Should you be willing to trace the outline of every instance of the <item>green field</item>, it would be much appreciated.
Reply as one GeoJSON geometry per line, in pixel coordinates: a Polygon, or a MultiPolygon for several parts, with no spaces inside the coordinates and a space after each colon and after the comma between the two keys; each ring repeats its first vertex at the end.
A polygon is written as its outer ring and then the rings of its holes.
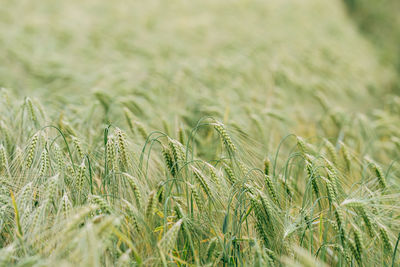
{"type": "Polygon", "coordinates": [[[318,0],[206,0],[200,1],[166,0],[131,1],[80,0],[58,1],[2,0],[0,8],[0,266],[330,266],[399,266],[400,198],[400,50],[400,7],[396,0],[385,0],[381,5],[369,0],[324,1],[318,0]]]}

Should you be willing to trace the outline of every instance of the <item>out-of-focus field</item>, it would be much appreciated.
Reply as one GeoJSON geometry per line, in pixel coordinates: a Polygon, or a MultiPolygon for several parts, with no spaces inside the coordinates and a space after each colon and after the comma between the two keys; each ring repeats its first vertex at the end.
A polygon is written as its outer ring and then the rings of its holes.
{"type": "Polygon", "coordinates": [[[351,16],[357,24],[361,32],[366,35],[373,44],[377,46],[381,59],[385,63],[391,65],[400,73],[400,48],[399,44],[400,36],[400,2],[391,0],[376,1],[364,0],[345,0],[348,11],[351,16]]]}
{"type": "Polygon", "coordinates": [[[87,0],[54,1],[2,0],[0,10],[0,114],[0,266],[303,266],[395,266],[400,264],[397,248],[399,231],[399,158],[400,140],[399,55],[400,25],[396,1],[388,1],[384,7],[363,0],[331,1],[305,0],[260,1],[256,0],[214,1],[153,0],[145,1],[109,1],[87,0]]]}

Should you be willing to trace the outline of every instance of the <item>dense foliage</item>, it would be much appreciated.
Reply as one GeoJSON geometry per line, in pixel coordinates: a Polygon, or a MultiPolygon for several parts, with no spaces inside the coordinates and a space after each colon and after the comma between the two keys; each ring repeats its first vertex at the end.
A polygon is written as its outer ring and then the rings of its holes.
{"type": "Polygon", "coordinates": [[[400,225],[399,187],[400,97],[395,95],[396,75],[394,64],[383,64],[374,46],[357,30],[341,1],[300,0],[262,1],[180,1],[104,1],[90,0],[50,1],[4,0],[0,10],[0,82],[3,87],[0,94],[0,266],[287,266],[395,266],[400,264],[397,248],[400,225]]]}

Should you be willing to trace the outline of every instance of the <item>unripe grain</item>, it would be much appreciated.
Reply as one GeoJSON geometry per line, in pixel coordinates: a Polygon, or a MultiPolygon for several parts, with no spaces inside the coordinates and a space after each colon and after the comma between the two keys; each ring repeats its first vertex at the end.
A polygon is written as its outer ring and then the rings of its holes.
{"type": "Polygon", "coordinates": [[[167,251],[165,252],[172,250],[175,246],[175,245],[182,222],[183,222],[181,218],[180,220],[173,225],[165,234],[163,238],[160,240],[159,245],[159,246],[162,251],[167,251]]]}
{"type": "Polygon", "coordinates": [[[138,186],[135,181],[134,177],[133,177],[125,172],[125,176],[133,192],[135,199],[136,203],[139,209],[141,206],[142,200],[141,193],[138,186]]]}
{"type": "Polygon", "coordinates": [[[72,140],[75,147],[78,153],[79,157],[79,159],[83,159],[84,156],[81,144],[78,138],[74,136],[72,136],[72,140]]]}
{"type": "Polygon", "coordinates": [[[382,227],[379,227],[379,234],[381,238],[384,247],[384,251],[389,254],[390,253],[392,253],[392,246],[390,242],[389,236],[387,231],[386,228],[382,227]]]}
{"type": "Polygon", "coordinates": [[[101,210],[102,213],[109,214],[111,213],[111,208],[107,201],[100,196],[94,195],[90,195],[90,197],[89,198],[92,203],[98,205],[101,210]]]}
{"type": "Polygon", "coordinates": [[[265,177],[265,183],[269,194],[272,200],[273,199],[277,204],[278,202],[278,200],[276,192],[275,187],[272,181],[268,175],[263,176],[265,177]]]}
{"type": "Polygon", "coordinates": [[[145,214],[146,218],[149,218],[154,214],[156,206],[155,196],[155,192],[153,191],[152,191],[149,196],[149,198],[148,200],[145,214]]]}
{"type": "Polygon", "coordinates": [[[40,162],[39,177],[43,177],[45,175],[49,168],[49,158],[48,153],[46,149],[45,148],[42,152],[40,162]]]}
{"type": "Polygon", "coordinates": [[[128,159],[127,144],[125,135],[118,127],[115,132],[117,137],[117,141],[119,150],[120,157],[122,162],[124,166],[127,166],[128,164],[128,159]]]}
{"type": "Polygon", "coordinates": [[[222,123],[216,123],[213,127],[217,130],[221,137],[222,142],[228,150],[228,151],[233,152],[237,151],[236,147],[233,142],[222,123]]]}
{"type": "Polygon", "coordinates": [[[28,149],[28,153],[26,161],[26,167],[29,169],[32,165],[36,148],[39,136],[39,133],[36,133],[32,138],[31,142],[28,149]]]}

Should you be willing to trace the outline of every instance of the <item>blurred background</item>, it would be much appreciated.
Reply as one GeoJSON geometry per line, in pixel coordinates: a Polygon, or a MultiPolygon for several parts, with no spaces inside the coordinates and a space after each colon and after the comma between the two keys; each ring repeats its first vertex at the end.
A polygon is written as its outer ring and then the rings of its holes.
{"type": "Polygon", "coordinates": [[[393,0],[372,1],[368,0],[320,1],[316,0],[282,1],[243,0],[229,1],[194,1],[172,0],[127,1],[123,0],[109,1],[87,0],[53,1],[3,0],[0,9],[0,84],[19,95],[35,97],[55,110],[73,109],[73,104],[83,105],[95,98],[102,104],[116,103],[130,106],[136,114],[155,126],[162,125],[158,117],[172,122],[177,116],[197,119],[209,115],[227,119],[232,118],[239,124],[248,125],[249,118],[266,115],[285,120],[285,127],[307,133],[301,126],[311,120],[323,97],[330,100],[330,105],[344,112],[365,111],[382,104],[382,98],[399,91],[400,54],[399,50],[400,30],[399,1],[393,0]],[[158,116],[145,117],[149,109],[158,116]]]}

